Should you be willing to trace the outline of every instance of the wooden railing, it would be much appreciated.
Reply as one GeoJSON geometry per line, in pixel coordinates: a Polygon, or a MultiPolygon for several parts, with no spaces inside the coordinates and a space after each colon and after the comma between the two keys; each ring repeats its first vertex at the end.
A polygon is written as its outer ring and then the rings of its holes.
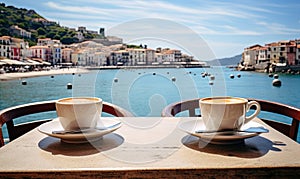
{"type": "MultiPolygon", "coordinates": [[[[31,122],[24,123],[17,125],[14,124],[14,119],[22,116],[26,116],[26,115],[56,110],[55,103],[57,101],[53,100],[55,101],[45,101],[20,105],[8,108],[5,109],[0,111],[0,147],[4,145],[4,139],[2,129],[2,125],[6,124],[9,137],[9,141],[11,141],[19,137],[25,133],[35,128],[41,124],[51,120],[51,119],[35,121],[31,122]]],[[[129,112],[122,108],[112,104],[111,103],[103,102],[103,107],[102,112],[103,112],[119,117],[132,117],[133,115],[129,112]]]]}
{"type": "MultiPolygon", "coordinates": [[[[275,129],[288,136],[292,139],[296,141],[297,140],[297,136],[299,129],[300,113],[300,109],[298,108],[287,105],[280,103],[264,100],[248,98],[249,101],[253,100],[258,101],[261,107],[261,111],[264,111],[283,115],[292,118],[292,120],[291,124],[287,124],[272,120],[262,119],[263,121],[275,129]]],[[[199,109],[199,99],[191,99],[193,100],[188,100],[184,101],[176,102],[169,105],[164,108],[161,115],[164,117],[170,117],[175,116],[179,113],[184,111],[188,111],[189,115],[189,116],[193,117],[198,116],[202,116],[200,115],[196,115],[195,109],[199,109]]]]}

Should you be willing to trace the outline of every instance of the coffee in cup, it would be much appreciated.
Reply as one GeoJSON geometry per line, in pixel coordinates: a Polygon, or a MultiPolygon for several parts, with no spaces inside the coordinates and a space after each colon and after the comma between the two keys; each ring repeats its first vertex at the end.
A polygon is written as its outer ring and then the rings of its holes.
{"type": "Polygon", "coordinates": [[[102,111],[102,99],[93,97],[73,97],[71,98],[67,98],[59,99],[56,103],[56,109],[57,115],[62,126],[65,130],[75,130],[81,128],[93,128],[96,126],[97,122],[100,118],[102,111]]]}
{"type": "Polygon", "coordinates": [[[248,100],[244,98],[234,97],[210,97],[206,98],[203,98],[199,100],[200,109],[202,118],[206,127],[206,130],[216,131],[225,130],[235,130],[240,129],[243,125],[247,123],[258,115],[260,111],[260,106],[258,102],[252,101],[248,102],[248,100]],[[256,109],[252,115],[246,117],[246,112],[248,112],[252,106],[256,106],[256,109]]]}

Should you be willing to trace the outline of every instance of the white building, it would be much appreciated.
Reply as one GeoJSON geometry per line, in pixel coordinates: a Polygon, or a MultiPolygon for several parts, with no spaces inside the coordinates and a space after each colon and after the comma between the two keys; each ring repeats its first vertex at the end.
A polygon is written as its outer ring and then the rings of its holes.
{"type": "Polygon", "coordinates": [[[12,41],[10,36],[4,36],[0,37],[0,57],[9,58],[11,57],[11,45],[12,41]]]}
{"type": "Polygon", "coordinates": [[[95,65],[98,66],[106,66],[107,64],[107,58],[104,52],[96,52],[94,55],[95,65]]]}
{"type": "Polygon", "coordinates": [[[269,62],[268,53],[269,55],[268,50],[268,48],[266,47],[261,47],[259,48],[258,49],[258,58],[256,64],[259,64],[269,62]]]}
{"type": "Polygon", "coordinates": [[[146,63],[148,64],[152,64],[155,60],[155,50],[151,49],[146,49],[146,63]]]}
{"type": "Polygon", "coordinates": [[[257,63],[256,62],[258,59],[259,49],[263,46],[261,46],[257,44],[255,45],[254,45],[244,49],[243,56],[244,66],[253,66],[257,63]]]}
{"type": "Polygon", "coordinates": [[[158,64],[162,64],[163,60],[163,54],[161,53],[155,53],[155,55],[154,62],[152,63],[158,64]]]}
{"type": "Polygon", "coordinates": [[[21,28],[16,25],[14,25],[10,27],[12,33],[15,34],[16,34],[23,37],[27,38],[31,38],[31,32],[29,32],[21,28]]]}

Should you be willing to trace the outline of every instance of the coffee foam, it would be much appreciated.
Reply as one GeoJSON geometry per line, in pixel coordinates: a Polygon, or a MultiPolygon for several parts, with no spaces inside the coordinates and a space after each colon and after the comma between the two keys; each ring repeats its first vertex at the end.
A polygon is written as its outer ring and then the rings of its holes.
{"type": "Polygon", "coordinates": [[[65,99],[59,100],[59,103],[70,104],[84,104],[91,103],[99,101],[97,98],[69,98],[65,99]]]}
{"type": "Polygon", "coordinates": [[[211,99],[205,99],[202,101],[206,103],[219,104],[233,104],[246,102],[242,99],[234,98],[211,98],[213,99],[209,98],[211,99]]]}

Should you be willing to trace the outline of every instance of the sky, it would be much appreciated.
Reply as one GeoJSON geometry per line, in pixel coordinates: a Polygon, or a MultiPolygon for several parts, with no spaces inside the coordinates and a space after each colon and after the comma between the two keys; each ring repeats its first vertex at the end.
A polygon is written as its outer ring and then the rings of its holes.
{"type": "Polygon", "coordinates": [[[32,1],[26,0],[1,0],[7,5],[11,5],[21,8],[32,9],[44,17],[49,20],[58,22],[61,26],[65,26],[75,28],[79,26],[84,26],[91,30],[99,30],[100,27],[104,27],[107,35],[116,35],[124,39],[124,43],[128,43],[137,44],[142,43],[151,48],[164,47],[177,47],[200,58],[218,58],[231,57],[242,53],[244,48],[256,44],[263,45],[267,43],[283,40],[291,40],[300,38],[300,1],[296,0],[214,0],[188,0],[184,1],[178,0],[134,0],[130,1],[118,0],[59,0],[61,1],[49,0],[32,1]],[[205,57],[198,54],[209,53],[210,54],[205,57]]]}

